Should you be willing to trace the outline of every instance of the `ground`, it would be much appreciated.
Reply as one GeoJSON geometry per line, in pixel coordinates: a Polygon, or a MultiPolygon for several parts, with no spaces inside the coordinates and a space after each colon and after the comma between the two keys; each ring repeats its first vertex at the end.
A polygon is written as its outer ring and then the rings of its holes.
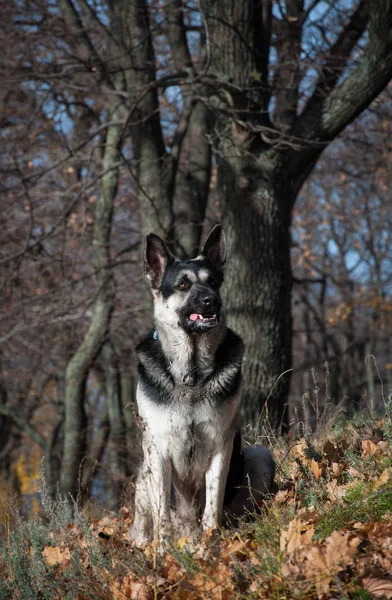
{"type": "Polygon", "coordinates": [[[64,500],[51,501],[43,486],[42,499],[45,515],[26,521],[13,516],[13,524],[7,527],[1,541],[0,568],[0,600],[11,599],[32,600],[37,598],[77,600],[96,599],[121,600],[129,598],[144,600],[156,598],[186,600],[209,598],[214,600],[245,599],[351,599],[392,598],[392,421],[389,409],[382,420],[362,415],[351,421],[329,427],[311,438],[274,440],[271,444],[277,464],[276,490],[263,503],[260,514],[252,516],[237,529],[205,533],[197,544],[186,538],[169,542],[165,551],[160,553],[154,543],[140,550],[129,543],[129,531],[132,520],[132,507],[125,506],[116,514],[108,514],[97,520],[91,519],[75,505],[64,500]]]}

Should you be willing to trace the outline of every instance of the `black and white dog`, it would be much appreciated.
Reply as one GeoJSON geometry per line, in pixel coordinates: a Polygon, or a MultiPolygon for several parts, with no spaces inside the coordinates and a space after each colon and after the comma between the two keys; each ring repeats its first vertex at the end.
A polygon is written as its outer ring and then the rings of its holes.
{"type": "Polygon", "coordinates": [[[185,536],[196,532],[200,522],[203,529],[216,528],[221,524],[224,504],[227,514],[237,516],[256,503],[271,486],[274,474],[274,463],[268,450],[264,448],[248,448],[243,453],[239,425],[240,390],[243,347],[242,339],[225,325],[220,295],[226,257],[225,235],[218,224],[210,233],[199,255],[193,260],[178,260],[170,252],[162,239],[152,233],[147,237],[144,256],[145,273],[150,282],[154,299],[155,329],[137,346],[139,379],[137,394],[138,411],[143,423],[143,462],[136,485],[134,522],[130,536],[140,544],[152,539],[162,539],[169,533],[173,524],[185,536]],[[175,510],[170,510],[174,495],[175,510]]]}

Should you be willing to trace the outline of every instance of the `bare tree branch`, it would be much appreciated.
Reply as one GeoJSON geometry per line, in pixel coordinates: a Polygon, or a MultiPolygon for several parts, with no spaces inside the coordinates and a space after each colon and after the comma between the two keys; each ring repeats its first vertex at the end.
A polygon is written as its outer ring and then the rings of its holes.
{"type": "Polygon", "coordinates": [[[342,31],[338,37],[335,43],[330,49],[326,57],[313,93],[309,99],[302,114],[303,116],[308,110],[312,110],[313,104],[326,96],[335,86],[347,65],[347,62],[353,49],[365,31],[368,23],[369,15],[369,0],[362,0],[349,22],[342,31]]]}
{"type": "MultiPolygon", "coordinates": [[[[368,106],[386,86],[392,77],[392,0],[373,0],[370,2],[369,39],[364,54],[359,64],[338,87],[334,88],[327,97],[318,99],[298,119],[293,132],[295,136],[307,140],[314,140],[318,142],[328,142],[332,140],[368,106]]],[[[302,150],[295,152],[289,152],[289,164],[292,175],[304,179],[303,175],[309,166],[314,164],[321,152],[320,148],[308,146],[304,146],[302,150]]]]}
{"type": "Polygon", "coordinates": [[[298,89],[300,81],[300,60],[302,33],[303,0],[291,0],[286,3],[287,14],[285,14],[283,19],[274,22],[277,29],[277,41],[276,46],[278,57],[278,61],[274,81],[274,85],[276,101],[276,105],[274,113],[274,120],[279,129],[285,132],[290,132],[293,126],[297,116],[298,94],[298,89]]]}
{"type": "Polygon", "coordinates": [[[165,10],[168,26],[168,37],[171,49],[171,53],[174,64],[177,70],[187,69],[191,73],[193,73],[193,65],[188,46],[183,18],[183,9],[182,0],[168,0],[165,5],[165,10]]]}

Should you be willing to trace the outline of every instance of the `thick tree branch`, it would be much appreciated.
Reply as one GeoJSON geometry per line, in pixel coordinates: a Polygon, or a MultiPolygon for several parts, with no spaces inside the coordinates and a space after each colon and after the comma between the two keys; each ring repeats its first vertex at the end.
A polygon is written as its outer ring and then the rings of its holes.
{"type": "MultiPolygon", "coordinates": [[[[120,127],[112,125],[107,131],[103,163],[103,169],[108,173],[101,179],[101,187],[95,208],[93,232],[93,262],[95,269],[99,270],[99,279],[101,288],[94,302],[91,321],[83,340],[66,367],[64,402],[65,411],[64,434],[64,451],[62,464],[60,488],[63,494],[74,494],[76,490],[80,464],[85,452],[87,416],[85,410],[85,388],[89,370],[92,363],[100,350],[109,327],[113,306],[115,293],[111,268],[110,245],[110,235],[114,203],[117,191],[119,169],[114,166],[118,164],[119,154],[117,144],[120,127]]],[[[112,109],[111,118],[116,119],[116,110],[112,109]]]]}
{"type": "Polygon", "coordinates": [[[183,9],[182,0],[168,0],[165,6],[165,10],[168,26],[168,37],[171,50],[172,59],[177,70],[187,69],[191,72],[193,71],[193,66],[187,42],[183,18],[183,9]]]}
{"type": "Polygon", "coordinates": [[[255,44],[258,40],[258,46],[256,59],[258,68],[261,75],[261,81],[263,88],[262,92],[263,104],[263,111],[267,111],[270,97],[269,82],[269,59],[271,39],[272,29],[272,0],[262,0],[261,5],[260,31],[255,30],[255,44]]]}
{"type": "Polygon", "coordinates": [[[342,31],[326,57],[313,93],[306,105],[303,114],[312,109],[313,104],[322,99],[334,88],[347,65],[347,62],[353,49],[365,31],[369,18],[369,4],[368,0],[362,0],[357,9],[352,16],[349,22],[342,31]]]}
{"type": "Polygon", "coordinates": [[[92,57],[95,57],[96,61],[100,66],[103,69],[102,61],[92,41],[87,33],[83,23],[74,5],[72,0],[60,0],[60,7],[69,30],[70,38],[70,43],[75,47],[76,55],[83,64],[87,65],[91,63],[92,57]]]}
{"type": "MultiPolygon", "coordinates": [[[[195,80],[194,85],[183,87],[184,110],[175,136],[171,154],[172,164],[172,173],[171,188],[173,192],[173,211],[176,225],[175,236],[179,253],[185,256],[193,256],[199,245],[208,193],[208,189],[210,174],[210,146],[207,139],[209,123],[208,114],[210,110],[200,101],[196,100],[197,89],[195,80]]],[[[188,69],[191,78],[195,75],[187,43],[183,19],[182,0],[169,0],[166,9],[168,25],[168,35],[174,64],[177,70],[188,69]]]]}
{"type": "Polygon", "coordinates": [[[130,48],[128,52],[130,58],[129,63],[124,71],[126,85],[132,105],[137,101],[137,109],[132,109],[135,119],[130,128],[133,145],[133,154],[137,162],[136,179],[139,189],[139,197],[142,215],[142,230],[143,236],[152,230],[166,237],[172,226],[172,217],[171,202],[167,188],[170,183],[170,170],[161,127],[157,89],[151,84],[156,80],[155,59],[151,36],[148,7],[146,0],[134,0],[128,4],[128,21],[130,29],[130,48]]]}
{"type": "Polygon", "coordinates": [[[179,254],[186,256],[193,256],[199,247],[208,195],[211,169],[211,147],[208,137],[211,125],[211,117],[209,108],[202,101],[196,101],[192,106],[183,140],[181,142],[181,153],[176,167],[175,192],[173,205],[176,227],[175,231],[179,254]]]}
{"type": "Polygon", "coordinates": [[[370,5],[370,13],[368,33],[369,39],[363,57],[358,65],[339,86],[332,90],[328,96],[317,101],[297,120],[293,134],[298,138],[303,140],[302,150],[289,152],[288,161],[289,168],[294,177],[299,177],[310,165],[314,164],[324,147],[332,140],[364,110],[386,86],[392,77],[392,0],[371,0],[370,5]]]}
{"type": "Polygon", "coordinates": [[[296,119],[298,102],[298,89],[300,81],[300,62],[302,31],[303,0],[288,0],[286,3],[286,13],[282,19],[274,22],[277,30],[277,42],[276,47],[278,55],[278,63],[276,70],[274,81],[274,85],[276,101],[276,107],[274,113],[274,120],[277,126],[285,133],[290,132],[296,119]]]}

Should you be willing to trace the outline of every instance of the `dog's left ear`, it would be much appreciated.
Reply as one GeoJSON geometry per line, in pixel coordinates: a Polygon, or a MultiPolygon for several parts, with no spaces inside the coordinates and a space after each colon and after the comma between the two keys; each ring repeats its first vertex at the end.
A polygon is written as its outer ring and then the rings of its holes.
{"type": "Polygon", "coordinates": [[[211,231],[208,236],[202,248],[200,255],[208,258],[221,269],[223,269],[225,265],[226,261],[226,239],[221,225],[216,225],[211,231]]]}
{"type": "Polygon", "coordinates": [[[165,270],[170,262],[171,262],[175,259],[167,247],[166,243],[158,236],[154,234],[149,234],[146,238],[144,253],[144,267],[145,275],[151,283],[152,287],[159,287],[165,270]]]}

